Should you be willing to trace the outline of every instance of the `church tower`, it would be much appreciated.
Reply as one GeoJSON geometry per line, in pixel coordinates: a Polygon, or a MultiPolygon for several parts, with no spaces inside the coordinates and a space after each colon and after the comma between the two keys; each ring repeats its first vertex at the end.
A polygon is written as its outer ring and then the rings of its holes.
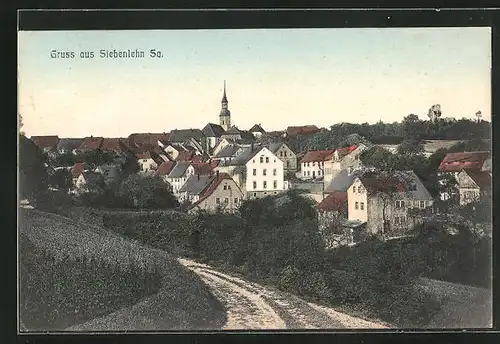
{"type": "Polygon", "coordinates": [[[222,104],[221,109],[220,116],[220,124],[222,128],[226,131],[231,127],[231,114],[229,110],[228,109],[228,103],[226,95],[226,83],[224,80],[224,88],[223,95],[221,103],[222,104]]]}

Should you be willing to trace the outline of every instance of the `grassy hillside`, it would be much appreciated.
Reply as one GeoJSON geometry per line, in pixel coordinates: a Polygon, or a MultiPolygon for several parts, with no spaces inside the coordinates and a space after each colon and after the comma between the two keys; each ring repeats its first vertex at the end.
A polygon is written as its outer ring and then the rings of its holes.
{"type": "MultiPolygon", "coordinates": [[[[152,249],[92,225],[84,226],[83,224],[58,215],[40,212],[35,210],[21,209],[19,224],[20,233],[26,236],[35,246],[49,253],[58,261],[68,257],[73,260],[85,258],[116,269],[128,269],[132,266],[140,269],[144,272],[158,272],[161,276],[160,288],[157,293],[119,312],[119,316],[110,316],[104,321],[96,321],[77,329],[94,330],[173,330],[220,329],[225,323],[225,310],[218,300],[212,295],[205,284],[193,273],[183,267],[173,258],[163,251],[152,249]]],[[[75,287],[74,294],[80,293],[75,287]]],[[[118,289],[123,291],[123,287],[118,289]]]]}

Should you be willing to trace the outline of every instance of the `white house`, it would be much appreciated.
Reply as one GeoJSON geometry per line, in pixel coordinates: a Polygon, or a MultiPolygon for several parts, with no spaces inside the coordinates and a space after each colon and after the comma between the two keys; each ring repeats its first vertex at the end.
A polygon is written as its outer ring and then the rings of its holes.
{"type": "Polygon", "coordinates": [[[459,205],[465,205],[472,202],[479,201],[482,195],[491,196],[491,186],[492,186],[490,173],[485,171],[471,170],[463,170],[456,176],[459,196],[459,205]]]}
{"type": "Polygon", "coordinates": [[[360,154],[367,149],[367,145],[362,144],[340,148],[335,150],[331,156],[328,156],[324,162],[324,183],[326,188],[333,178],[344,169],[350,172],[355,169],[362,167],[363,165],[360,159],[360,154]]]}
{"type": "Polygon", "coordinates": [[[140,172],[143,173],[153,173],[164,161],[159,155],[155,153],[150,151],[146,151],[146,152],[138,154],[136,154],[136,157],[138,161],[140,168],[140,172]]]}
{"type": "Polygon", "coordinates": [[[246,167],[246,177],[245,188],[247,197],[264,197],[270,195],[275,195],[285,190],[283,161],[281,160],[266,147],[261,147],[255,148],[251,147],[250,150],[255,149],[249,156],[245,165],[246,167]]]}
{"type": "Polygon", "coordinates": [[[325,160],[331,159],[332,156],[336,149],[330,149],[328,150],[316,150],[308,151],[302,159],[300,163],[300,178],[304,180],[311,179],[315,179],[324,176],[324,164],[325,160]]]}

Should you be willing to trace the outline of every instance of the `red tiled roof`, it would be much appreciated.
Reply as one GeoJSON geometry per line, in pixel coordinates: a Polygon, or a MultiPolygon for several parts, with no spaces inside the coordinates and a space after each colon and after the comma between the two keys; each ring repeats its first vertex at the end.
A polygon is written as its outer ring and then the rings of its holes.
{"type": "Polygon", "coordinates": [[[295,136],[299,134],[310,134],[315,133],[320,131],[320,130],[317,126],[313,125],[307,125],[305,126],[289,126],[286,131],[287,135],[290,136],[295,136]]]}
{"type": "Polygon", "coordinates": [[[318,208],[323,211],[341,211],[345,205],[347,201],[347,192],[335,191],[331,193],[323,200],[318,204],[318,208]]]}
{"type": "Polygon", "coordinates": [[[56,135],[52,136],[31,136],[30,139],[41,149],[48,148],[52,149],[56,149],[59,142],[59,137],[56,135]]]}
{"type": "Polygon", "coordinates": [[[446,154],[439,167],[439,172],[458,172],[464,169],[481,169],[486,159],[490,158],[490,152],[484,151],[478,151],[476,152],[470,152],[450,153],[446,154]]]}
{"type": "Polygon", "coordinates": [[[402,182],[397,177],[393,176],[382,177],[378,176],[365,176],[360,177],[361,182],[366,189],[368,193],[391,192],[400,192],[404,191],[404,186],[402,182]]]}
{"type": "Polygon", "coordinates": [[[104,138],[102,137],[86,137],[80,146],[79,149],[84,150],[91,150],[100,149],[102,145],[104,138]]]}
{"type": "Polygon", "coordinates": [[[212,169],[214,169],[219,166],[220,160],[214,160],[210,161],[211,170],[212,169]]]}
{"type": "Polygon", "coordinates": [[[203,175],[208,175],[211,173],[212,169],[210,164],[206,163],[193,163],[192,165],[196,174],[203,175]]]}
{"type": "Polygon", "coordinates": [[[169,161],[167,162],[163,162],[158,168],[155,173],[155,174],[160,175],[168,175],[175,165],[177,163],[173,161],[169,161]]]}
{"type": "Polygon", "coordinates": [[[72,167],[71,172],[72,176],[75,178],[79,177],[80,174],[84,171],[85,167],[83,162],[78,162],[72,167]]]}
{"type": "Polygon", "coordinates": [[[126,139],[122,138],[103,138],[102,144],[100,149],[105,150],[113,151],[117,153],[120,153],[130,149],[126,143],[126,139]]]}
{"type": "Polygon", "coordinates": [[[492,183],[491,185],[492,180],[491,179],[491,175],[487,172],[483,171],[471,170],[466,170],[467,173],[474,181],[479,187],[481,189],[487,189],[491,188],[492,183]]]}
{"type": "Polygon", "coordinates": [[[341,158],[347,155],[353,151],[359,146],[356,145],[350,145],[352,146],[345,147],[338,149],[337,148],[337,152],[339,156],[339,158],[341,158]]]}
{"type": "Polygon", "coordinates": [[[175,160],[178,161],[190,161],[193,159],[194,153],[190,151],[180,151],[175,160]]]}
{"type": "Polygon", "coordinates": [[[331,155],[335,152],[335,149],[332,149],[328,150],[318,150],[308,151],[302,159],[301,162],[310,162],[325,161],[329,156],[331,159],[331,155]]]}

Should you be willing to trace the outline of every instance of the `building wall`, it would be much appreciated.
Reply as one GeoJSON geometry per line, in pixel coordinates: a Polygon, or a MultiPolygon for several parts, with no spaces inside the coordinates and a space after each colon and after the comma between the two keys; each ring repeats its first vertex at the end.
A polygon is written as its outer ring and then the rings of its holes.
{"type": "Polygon", "coordinates": [[[171,156],[170,157],[174,160],[176,159],[179,153],[176,149],[169,145],[164,148],[165,153],[168,153],[166,154],[171,156]]]}
{"type": "Polygon", "coordinates": [[[283,161],[283,167],[285,171],[293,171],[293,172],[297,171],[297,158],[295,153],[285,145],[282,145],[275,153],[276,156],[282,161],[283,161]]]}
{"type": "Polygon", "coordinates": [[[223,139],[219,139],[219,143],[214,147],[213,154],[214,156],[218,154],[222,149],[228,145],[229,145],[229,142],[226,140],[222,138],[223,139]]]}
{"type": "Polygon", "coordinates": [[[198,209],[203,209],[209,211],[215,211],[219,207],[227,211],[233,211],[237,209],[241,203],[244,197],[243,193],[237,185],[234,180],[228,179],[224,179],[217,187],[211,195],[201,202],[195,207],[198,209]]]}
{"type": "Polygon", "coordinates": [[[368,222],[368,209],[369,207],[367,194],[366,190],[358,178],[347,190],[348,202],[348,220],[351,221],[357,220],[363,222],[368,222]],[[360,186],[362,188],[361,192],[358,191],[360,186]]]}
{"type": "Polygon", "coordinates": [[[273,193],[276,191],[284,191],[284,177],[283,162],[270,151],[266,148],[262,148],[253,158],[246,163],[246,175],[245,188],[246,192],[250,194],[262,192],[262,193],[269,192],[273,193]]]}
{"type": "Polygon", "coordinates": [[[158,166],[154,160],[150,158],[151,159],[138,159],[138,162],[140,167],[140,171],[146,173],[156,170],[158,166]]]}
{"type": "Polygon", "coordinates": [[[460,205],[465,205],[472,202],[479,200],[480,196],[480,189],[477,185],[463,169],[461,172],[456,175],[457,183],[458,183],[459,201],[460,205]]]}
{"type": "Polygon", "coordinates": [[[303,162],[300,164],[301,168],[300,179],[309,179],[321,177],[323,176],[324,162],[322,161],[317,161],[313,162],[303,162]]]}

